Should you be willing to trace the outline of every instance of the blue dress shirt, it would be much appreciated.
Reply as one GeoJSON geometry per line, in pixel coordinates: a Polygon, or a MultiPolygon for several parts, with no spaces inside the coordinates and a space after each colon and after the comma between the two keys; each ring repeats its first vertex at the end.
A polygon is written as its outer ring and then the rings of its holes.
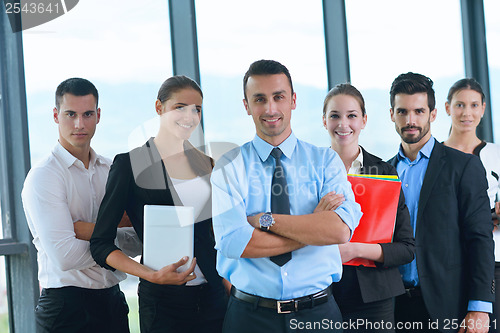
{"type": "MultiPolygon", "coordinates": [[[[407,206],[410,214],[411,224],[415,234],[418,210],[418,205],[420,196],[420,192],[433,148],[435,143],[435,138],[431,136],[427,143],[422,147],[414,161],[410,161],[405,155],[401,145],[397,157],[398,161],[397,166],[397,171],[402,184],[402,188],[405,196],[407,206]]],[[[416,259],[417,253],[415,253],[415,258],[411,263],[400,266],[400,270],[405,287],[412,287],[419,286],[419,282],[416,259]]],[[[489,302],[469,300],[468,311],[475,311],[492,312],[492,304],[489,302]]]]}
{"type": "MultiPolygon", "coordinates": [[[[213,221],[217,252],[217,269],[220,275],[228,280],[237,288],[248,293],[264,297],[283,300],[309,295],[325,289],[332,283],[340,280],[342,272],[342,263],[337,245],[319,246],[306,246],[292,252],[292,259],[281,267],[271,262],[269,258],[240,258],[251,238],[254,228],[247,221],[247,216],[270,211],[271,185],[275,162],[270,153],[274,147],[257,136],[253,140],[225,154],[217,163],[211,177],[213,200],[213,221]]],[[[331,148],[320,148],[297,139],[293,133],[279,146],[283,153],[281,160],[286,174],[289,194],[291,215],[312,214],[322,196],[332,191],[344,194],[345,202],[335,211],[353,232],[358,224],[361,216],[360,206],[355,202],[351,186],[347,180],[345,168],[340,158],[331,148]]]]}

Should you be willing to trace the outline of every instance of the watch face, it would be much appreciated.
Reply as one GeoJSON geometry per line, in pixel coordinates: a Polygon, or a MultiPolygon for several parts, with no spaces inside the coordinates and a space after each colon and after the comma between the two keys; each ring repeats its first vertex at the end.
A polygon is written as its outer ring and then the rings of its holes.
{"type": "Polygon", "coordinates": [[[261,226],[264,227],[268,227],[272,226],[273,222],[273,220],[272,216],[268,214],[265,214],[261,216],[259,220],[261,226]]]}

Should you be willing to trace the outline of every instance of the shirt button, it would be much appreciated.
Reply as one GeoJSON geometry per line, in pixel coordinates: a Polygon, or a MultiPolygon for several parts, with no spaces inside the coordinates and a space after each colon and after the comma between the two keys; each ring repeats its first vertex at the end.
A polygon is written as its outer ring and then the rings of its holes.
{"type": "Polygon", "coordinates": [[[405,187],[408,187],[410,185],[406,184],[405,183],[405,187]]]}
{"type": "Polygon", "coordinates": [[[288,273],[286,272],[284,272],[284,276],[288,276],[288,273]]]}

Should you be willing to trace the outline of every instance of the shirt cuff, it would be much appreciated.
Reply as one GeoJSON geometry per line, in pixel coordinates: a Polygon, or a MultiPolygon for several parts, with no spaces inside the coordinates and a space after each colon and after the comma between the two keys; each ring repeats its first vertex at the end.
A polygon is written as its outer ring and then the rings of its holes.
{"type": "Polygon", "coordinates": [[[361,211],[358,211],[358,214],[354,209],[350,211],[349,211],[342,205],[336,209],[335,212],[349,228],[351,232],[351,235],[349,239],[350,240],[355,229],[359,224],[359,221],[362,215],[361,211]]]}
{"type": "Polygon", "coordinates": [[[254,228],[247,223],[247,226],[241,227],[226,235],[222,236],[220,242],[217,242],[216,249],[220,251],[226,258],[235,259],[239,259],[246,248],[253,234],[254,228]]]}
{"type": "Polygon", "coordinates": [[[474,300],[470,300],[468,304],[468,311],[476,311],[483,312],[492,313],[492,303],[490,302],[480,301],[474,300]]]}

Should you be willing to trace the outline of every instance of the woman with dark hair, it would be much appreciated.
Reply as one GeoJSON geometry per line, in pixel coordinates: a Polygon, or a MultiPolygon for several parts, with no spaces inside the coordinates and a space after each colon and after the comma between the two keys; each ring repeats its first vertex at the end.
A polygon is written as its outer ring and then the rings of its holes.
{"type": "MultiPolygon", "coordinates": [[[[393,241],[389,243],[378,244],[356,243],[349,242],[338,246],[344,263],[355,258],[362,258],[375,261],[376,267],[354,266],[343,265],[343,277],[339,282],[332,285],[333,293],[341,311],[344,322],[355,322],[359,319],[364,319],[365,323],[371,322],[373,326],[359,326],[355,329],[347,329],[343,332],[394,332],[394,309],[393,298],[404,293],[405,289],[398,269],[399,265],[408,263],[413,260],[415,243],[408,210],[405,204],[404,197],[401,190],[398,205],[393,241]],[[376,326],[383,322],[385,326],[376,326]]],[[[360,92],[349,83],[336,85],[325,97],[323,111],[323,125],[328,131],[331,138],[331,146],[340,156],[349,174],[364,174],[397,175],[395,168],[362,148],[358,143],[360,132],[365,127],[367,120],[364,100],[360,92]]]]}
{"type": "Polygon", "coordinates": [[[209,178],[213,165],[213,160],[191,145],[188,140],[200,121],[203,95],[198,84],[186,76],[175,76],[166,80],[160,87],[155,105],[156,112],[160,117],[160,127],[156,137],[149,139],[143,146],[124,154],[117,155],[111,167],[106,187],[106,193],[100,208],[90,246],[93,257],[98,264],[109,269],[116,269],[139,277],[139,308],[141,332],[221,332],[226,305],[222,282],[215,269],[215,253],[211,216],[211,190],[209,178]],[[195,222],[195,258],[185,272],[177,272],[177,268],[185,264],[189,258],[184,258],[159,270],[154,270],[135,261],[123,253],[114,243],[116,228],[125,211],[142,242],[143,238],[144,205],[182,205],[194,207],[195,222]]]}
{"type": "MultiPolygon", "coordinates": [[[[498,202],[498,195],[500,188],[500,145],[485,142],[477,137],[476,133],[476,129],[483,117],[486,105],[484,93],[480,84],[474,78],[464,78],[454,83],[449,91],[445,105],[446,111],[451,118],[452,123],[449,137],[444,143],[445,145],[467,153],[476,155],[480,158],[486,171],[486,176],[488,184],[488,195],[492,212],[500,216],[500,202],[498,202]]],[[[500,242],[500,232],[498,229],[498,221],[496,215],[494,221],[495,226],[493,234],[495,242],[495,279],[496,285],[500,285],[500,254],[497,254],[500,242]]],[[[491,320],[496,319],[496,323],[500,323],[500,293],[497,292],[494,307],[494,314],[491,320]]],[[[498,331],[492,320],[491,325],[490,332],[496,332],[498,331]]]]}

